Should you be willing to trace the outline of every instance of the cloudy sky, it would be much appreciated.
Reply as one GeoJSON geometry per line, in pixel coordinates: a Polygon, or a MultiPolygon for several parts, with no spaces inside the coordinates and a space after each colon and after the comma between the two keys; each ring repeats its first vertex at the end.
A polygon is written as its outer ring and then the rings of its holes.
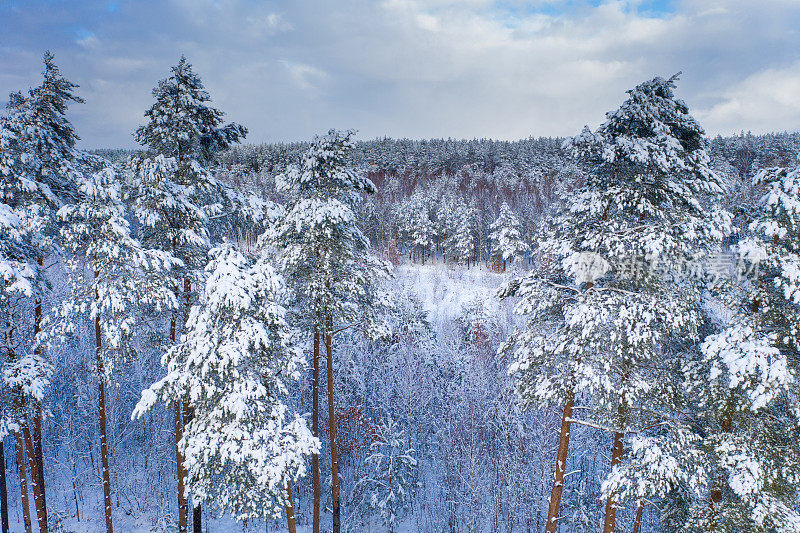
{"type": "Polygon", "coordinates": [[[514,139],[530,136],[575,134],[585,124],[595,126],[626,97],[623,92],[644,79],[683,71],[678,91],[710,134],[746,131],[800,130],[800,0],[791,0],[201,0],[0,0],[0,95],[38,83],[43,50],[51,50],[65,75],[81,86],[79,92],[86,102],[69,110],[85,147],[134,147],[131,133],[143,120],[143,112],[151,103],[151,89],[185,53],[202,77],[215,102],[232,120],[248,126],[250,142],[306,139],[331,127],[359,129],[361,137],[486,137],[514,139]]]}

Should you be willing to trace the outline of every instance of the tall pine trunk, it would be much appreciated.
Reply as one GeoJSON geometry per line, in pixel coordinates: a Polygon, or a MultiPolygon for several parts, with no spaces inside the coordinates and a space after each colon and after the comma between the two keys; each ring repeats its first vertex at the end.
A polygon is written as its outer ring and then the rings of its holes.
{"type": "Polygon", "coordinates": [[[21,427],[26,449],[29,466],[31,473],[31,480],[30,484],[32,489],[39,528],[40,533],[47,533],[48,527],[44,513],[42,495],[37,481],[39,477],[32,436],[27,421],[23,419],[21,427]]]}
{"type": "MultiPolygon", "coordinates": [[[[624,398],[620,400],[617,411],[617,419],[619,427],[622,431],[618,431],[614,433],[613,441],[611,467],[611,473],[620,464],[624,453],[624,429],[627,422],[628,408],[626,401],[624,398]]],[[[603,533],[613,533],[616,528],[616,502],[610,494],[606,501],[603,533]]],[[[630,368],[625,364],[621,381],[623,385],[628,381],[630,373],[630,368]]],[[[604,214],[604,219],[608,217],[604,214]]]]}
{"type": "MultiPolygon", "coordinates": [[[[314,333],[312,392],[312,432],[315,437],[319,439],[319,382],[320,366],[319,362],[320,348],[320,326],[316,325],[314,333]]],[[[321,495],[320,472],[319,454],[315,452],[312,456],[313,507],[313,533],[320,533],[320,513],[321,495]]]]}
{"type": "MultiPolygon", "coordinates": [[[[182,438],[183,428],[182,406],[180,401],[174,402],[174,428],[176,464],[178,506],[179,522],[178,520],[179,533],[188,533],[188,507],[185,492],[185,479],[183,465],[183,458],[178,445],[182,438]]],[[[174,313],[170,323],[170,336],[173,346],[176,341],[176,318],[174,313]]]]}
{"type": "Polygon", "coordinates": [[[42,444],[43,440],[42,435],[42,411],[40,402],[36,402],[34,415],[33,436],[33,440],[34,450],[37,468],[37,484],[39,488],[41,500],[43,519],[46,524],[48,517],[47,508],[47,504],[44,475],[43,449],[42,444]]]}
{"type": "MultiPolygon", "coordinates": [[[[200,504],[192,507],[192,527],[193,533],[202,533],[202,508],[200,504]]],[[[185,428],[194,416],[194,409],[184,402],[183,407],[183,424],[185,428]]],[[[186,472],[184,468],[184,476],[186,472]]]]}
{"type": "Polygon", "coordinates": [[[637,505],[637,510],[634,521],[633,533],[640,533],[642,516],[643,515],[644,501],[640,500],[637,505]]]}
{"type": "MultiPolygon", "coordinates": [[[[37,467],[36,473],[32,472],[32,476],[36,475],[37,484],[40,494],[43,521],[46,529],[47,519],[47,511],[46,496],[44,474],[44,466],[42,444],[42,417],[41,404],[36,401],[34,417],[33,437],[34,451],[37,467]]],[[[40,296],[36,302],[34,312],[34,340],[41,330],[42,310],[42,300],[40,296]]],[[[34,352],[36,356],[41,356],[41,348],[37,343],[34,352]]],[[[37,262],[40,268],[43,268],[43,258],[38,258],[37,262]]]]}
{"type": "MultiPolygon", "coordinates": [[[[98,378],[98,398],[100,433],[100,447],[102,470],[106,528],[107,533],[113,533],[111,487],[109,465],[106,413],[105,384],[104,367],[101,354],[102,346],[101,328],[99,314],[95,318],[96,354],[96,362],[98,378]]],[[[97,299],[97,293],[95,290],[95,298],[97,299]]],[[[94,277],[97,278],[97,272],[94,277]]]]}
{"type": "Polygon", "coordinates": [[[565,470],[568,452],[571,426],[571,420],[574,402],[574,393],[571,392],[565,405],[562,416],[562,420],[558,446],[556,467],[549,505],[545,532],[550,533],[556,533],[558,526],[558,519],[563,491],[564,483],[565,470]]]}
{"type": "MultiPolygon", "coordinates": [[[[188,322],[191,306],[191,281],[188,277],[184,277],[184,325],[188,324],[188,322]]],[[[192,525],[193,533],[202,533],[202,508],[199,503],[197,506],[193,506],[192,515],[192,525]]],[[[183,409],[183,422],[184,427],[191,421],[194,415],[194,410],[192,406],[184,402],[183,409]]],[[[184,468],[184,476],[186,475],[184,468]]]]}
{"type": "Polygon", "coordinates": [[[333,354],[332,351],[332,318],[329,314],[326,318],[326,326],[325,343],[327,359],[327,376],[330,448],[331,460],[332,492],[332,517],[333,533],[340,533],[341,523],[339,489],[339,472],[337,448],[336,435],[336,422],[334,402],[333,354]]]}
{"type": "Polygon", "coordinates": [[[0,530],[3,533],[9,533],[9,520],[8,497],[7,488],[6,465],[4,450],[4,441],[0,438],[0,522],[0,530]]]}
{"type": "Polygon", "coordinates": [[[183,457],[178,445],[183,436],[182,411],[182,402],[176,401],[174,405],[175,446],[176,460],[177,486],[178,491],[179,533],[188,533],[188,505],[185,490],[185,477],[183,465],[183,457]]]}
{"type": "MultiPolygon", "coordinates": [[[[28,492],[28,487],[25,460],[26,456],[22,432],[19,428],[15,433],[15,440],[17,459],[17,463],[20,483],[21,499],[24,527],[26,533],[32,533],[32,525],[28,492]]],[[[14,406],[20,428],[25,422],[25,417],[24,402],[21,389],[14,390],[14,406]]],[[[12,325],[8,322],[8,345],[10,352],[9,357],[11,360],[15,359],[15,353],[13,349],[13,332],[12,325]]]]}
{"type": "MultiPolygon", "coordinates": [[[[614,533],[616,525],[615,523],[616,513],[616,502],[610,495],[606,501],[603,533],[614,533]]],[[[619,465],[624,454],[624,432],[614,432],[611,467],[612,472],[619,465]]],[[[620,427],[624,427],[627,417],[627,407],[623,400],[618,407],[618,414],[620,427]]]]}
{"type": "Polygon", "coordinates": [[[285,506],[285,512],[287,521],[287,525],[288,533],[296,533],[296,523],[295,518],[294,507],[292,497],[291,484],[287,481],[286,487],[287,497],[287,502],[285,506]]]}
{"type": "Polygon", "coordinates": [[[32,525],[28,493],[27,475],[26,472],[24,442],[21,432],[17,431],[15,434],[15,439],[20,483],[21,499],[24,527],[26,533],[32,533],[32,525]]]}

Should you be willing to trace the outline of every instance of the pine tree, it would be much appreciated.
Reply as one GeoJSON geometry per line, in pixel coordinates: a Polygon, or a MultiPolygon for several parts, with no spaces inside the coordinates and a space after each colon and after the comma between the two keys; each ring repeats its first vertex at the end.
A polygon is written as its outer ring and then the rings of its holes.
{"type": "MultiPolygon", "coordinates": [[[[208,216],[221,208],[217,201],[219,190],[218,185],[205,166],[217,152],[244,138],[247,129],[237,124],[223,125],[223,112],[208,105],[210,96],[186,59],[182,56],[177,65],[171,69],[171,76],[161,81],[152,91],[156,102],[144,113],[150,122],[136,130],[136,140],[148,148],[156,157],[132,161],[130,165],[134,175],[135,212],[143,227],[142,243],[147,247],[163,250],[183,262],[184,269],[164,278],[164,284],[176,295],[170,321],[170,344],[176,344],[179,325],[187,317],[192,298],[192,285],[197,283],[209,247],[208,216]],[[182,304],[184,313],[183,320],[178,315],[182,304]]],[[[177,445],[187,418],[191,418],[191,406],[176,401],[174,407],[178,486],[179,529],[182,533],[188,530],[188,508],[183,488],[185,472],[177,445]]],[[[196,507],[193,518],[193,531],[201,533],[201,511],[196,507]]]]}
{"type": "Polygon", "coordinates": [[[58,214],[63,223],[60,232],[66,248],[74,254],[68,260],[72,296],[64,302],[59,312],[59,321],[51,334],[61,338],[74,331],[79,320],[88,316],[93,321],[95,334],[95,369],[97,374],[101,461],[105,509],[106,529],[108,533],[113,532],[111,490],[106,415],[105,385],[119,368],[130,361],[136,355],[132,342],[135,334],[140,308],[150,306],[159,306],[171,300],[172,294],[153,278],[181,265],[171,256],[155,250],[145,250],[131,235],[129,224],[125,217],[126,209],[122,201],[121,180],[112,166],[108,167],[81,180],[78,185],[78,202],[60,208],[58,214]],[[142,271],[148,272],[149,276],[142,276],[142,271]]]}
{"type": "Polygon", "coordinates": [[[376,440],[370,445],[370,453],[365,460],[366,472],[356,484],[355,491],[362,507],[371,514],[377,513],[387,531],[391,533],[396,532],[400,522],[410,508],[416,482],[417,462],[415,450],[407,446],[405,431],[389,416],[378,425],[376,440]]]}
{"type": "MultiPolygon", "coordinates": [[[[516,358],[509,371],[517,375],[520,391],[527,404],[562,407],[563,411],[555,475],[548,514],[547,531],[555,532],[564,479],[571,426],[575,421],[613,432],[612,477],[624,458],[624,434],[639,432],[664,420],[654,413],[673,413],[678,409],[680,361],[685,339],[695,339],[701,321],[699,289],[683,280],[682,272],[697,254],[713,251],[723,236],[719,228],[729,223],[725,214],[711,215],[699,200],[723,192],[721,179],[710,169],[703,130],[691,116],[685,104],[673,95],[676,78],[650,80],[629,91],[629,97],[594,134],[587,129],[566,145],[588,169],[585,185],[574,192],[544,231],[539,250],[550,259],[538,272],[510,283],[502,294],[522,297],[515,310],[528,317],[528,326],[513,336],[505,346],[516,358]],[[585,399],[586,414],[581,421],[573,418],[574,402],[585,399]]],[[[613,490],[607,492],[604,532],[614,531],[617,497],[613,490]]]]}
{"type": "Polygon", "coordinates": [[[216,153],[243,139],[247,133],[246,127],[233,123],[223,125],[224,112],[208,105],[211,99],[200,78],[193,70],[186,57],[182,56],[176,66],[171,68],[172,76],[160,81],[153,91],[153,96],[156,101],[144,114],[149,120],[148,124],[137,129],[135,137],[138,142],[156,153],[169,157],[174,157],[178,162],[182,179],[188,183],[200,172],[192,167],[210,162],[216,153]]]}
{"type": "Polygon", "coordinates": [[[746,277],[726,278],[718,297],[725,305],[713,318],[717,332],[704,339],[699,356],[685,364],[686,402],[693,415],[690,419],[676,418],[666,431],[632,440],[632,461],[608,481],[620,491],[642,498],[666,498],[674,512],[669,526],[689,531],[795,531],[800,529],[800,515],[796,507],[796,495],[800,485],[800,407],[797,401],[797,349],[800,342],[797,324],[800,317],[797,277],[800,247],[798,220],[800,193],[800,169],[771,168],[756,175],[754,182],[768,189],[760,201],[750,228],[752,234],[735,248],[746,277]]]}
{"type": "Polygon", "coordinates": [[[411,229],[412,245],[419,250],[420,258],[423,265],[431,247],[434,242],[435,232],[435,228],[434,224],[431,220],[428,206],[421,198],[417,198],[412,207],[412,212],[410,221],[411,229]]]}
{"type": "MultiPolygon", "coordinates": [[[[797,400],[799,370],[796,355],[800,346],[798,266],[800,262],[800,226],[798,221],[800,193],[800,169],[800,165],[791,168],[768,168],[754,175],[753,185],[768,189],[755,206],[755,218],[748,227],[752,235],[736,247],[740,266],[745,266],[750,277],[732,288],[734,315],[723,331],[705,340],[701,364],[688,367],[689,379],[701,385],[695,387],[708,426],[699,448],[707,457],[705,464],[710,464],[707,480],[712,505],[696,505],[690,514],[693,523],[707,530],[745,529],[767,531],[790,531],[800,529],[800,514],[797,510],[795,496],[800,488],[800,405],[797,400]]],[[[706,494],[701,494],[699,501],[707,504],[706,494]]]]}
{"type": "MultiPolygon", "coordinates": [[[[796,508],[796,496],[800,481],[798,470],[800,466],[800,410],[794,397],[797,390],[796,369],[787,355],[780,333],[768,330],[761,306],[752,294],[744,298],[750,309],[745,308],[723,331],[707,338],[702,347],[703,356],[698,363],[687,368],[688,382],[692,383],[704,431],[699,435],[694,434],[682,451],[683,457],[700,457],[694,465],[676,461],[685,470],[676,477],[693,479],[683,472],[692,472],[696,477],[695,483],[688,484],[694,491],[684,528],[699,531],[797,531],[800,527],[800,515],[796,508]]],[[[636,443],[641,446],[638,459],[646,452],[644,448],[655,449],[650,443],[636,443]]],[[[660,472],[661,479],[669,478],[670,472],[660,472]]]]}
{"type": "MultiPolygon", "coordinates": [[[[84,101],[73,93],[78,86],[64,78],[55,64],[53,55],[47,51],[44,55],[43,82],[24,95],[20,92],[10,94],[8,106],[9,115],[2,121],[5,132],[7,159],[3,195],[7,204],[23,213],[31,231],[28,260],[36,274],[37,282],[34,286],[34,338],[41,330],[43,292],[46,286],[43,278],[44,260],[54,249],[54,236],[58,234],[55,213],[63,202],[65,193],[71,189],[88,163],[87,158],[74,147],[78,137],[66,116],[68,105],[72,102],[80,103],[84,101]]],[[[44,383],[25,384],[26,376],[36,380],[42,380],[51,373],[51,368],[42,353],[41,345],[36,343],[32,354],[17,360],[12,380],[20,386],[16,401],[18,405],[19,427],[25,441],[31,441],[28,450],[32,486],[40,531],[47,532],[47,511],[42,450],[42,395],[31,397],[24,396],[24,390],[39,390],[44,383]],[[29,408],[33,423],[32,435],[25,411],[29,408]],[[32,371],[20,373],[23,368],[32,371]]],[[[18,438],[18,447],[23,443],[18,438]]]]}
{"type": "Polygon", "coordinates": [[[490,227],[491,232],[489,238],[492,245],[492,253],[493,257],[500,258],[505,266],[506,261],[511,261],[520,257],[529,250],[529,246],[523,241],[521,230],[521,224],[505,201],[501,207],[500,213],[497,219],[490,227]]]}
{"type": "MultiPolygon", "coordinates": [[[[356,173],[348,165],[348,156],[353,147],[352,131],[342,132],[331,130],[327,135],[316,139],[303,157],[301,165],[292,167],[281,178],[281,188],[289,198],[285,215],[265,236],[268,243],[281,251],[280,264],[298,299],[295,309],[302,310],[302,320],[314,334],[313,385],[313,430],[318,438],[319,351],[324,344],[327,361],[327,383],[332,476],[333,528],[338,533],[341,526],[333,369],[333,334],[355,326],[372,337],[385,334],[385,326],[376,320],[376,311],[384,299],[377,284],[390,274],[390,265],[376,258],[370,251],[369,242],[356,223],[355,209],[363,193],[373,194],[376,190],[372,182],[356,173]]],[[[318,474],[315,470],[314,532],[319,530],[319,491],[318,474]]]]}
{"type": "MultiPolygon", "coordinates": [[[[35,291],[35,274],[28,260],[31,255],[30,246],[30,236],[27,228],[25,212],[14,208],[7,203],[0,203],[0,326],[3,330],[3,335],[0,340],[2,348],[2,363],[4,371],[17,360],[18,344],[16,330],[22,319],[21,314],[20,303],[32,297],[35,291]]],[[[0,439],[11,433],[16,433],[18,449],[21,450],[20,430],[13,403],[13,392],[4,387],[1,394],[0,439]]],[[[0,176],[4,184],[12,183],[13,164],[11,146],[16,139],[11,131],[3,126],[0,126],[0,176]]],[[[4,445],[0,442],[0,506],[2,510],[2,532],[9,532],[9,522],[4,449],[4,445]]],[[[20,476],[21,484],[26,489],[22,493],[22,505],[24,526],[27,533],[31,530],[30,512],[27,500],[27,484],[25,478],[25,465],[23,460],[20,464],[21,469],[20,476]]],[[[3,194],[3,202],[13,201],[14,196],[3,194]]]]}
{"type": "Polygon", "coordinates": [[[319,452],[319,441],[311,435],[303,418],[292,414],[285,402],[290,386],[298,379],[304,362],[280,301],[285,298],[284,283],[264,258],[252,262],[229,244],[210,251],[212,259],[207,266],[208,276],[200,302],[191,309],[188,332],[163,356],[168,375],[144,391],[133,417],[140,417],[160,400],[170,404],[182,398],[192,402],[194,415],[185,428],[178,446],[186,464],[188,486],[192,491],[194,502],[213,503],[237,520],[273,517],[285,509],[292,530],[293,515],[289,485],[305,473],[305,457],[319,452]]]}
{"type": "Polygon", "coordinates": [[[446,243],[450,256],[458,261],[465,261],[469,267],[470,259],[474,257],[475,241],[475,231],[474,226],[475,210],[462,202],[458,202],[453,218],[454,228],[446,243]]]}

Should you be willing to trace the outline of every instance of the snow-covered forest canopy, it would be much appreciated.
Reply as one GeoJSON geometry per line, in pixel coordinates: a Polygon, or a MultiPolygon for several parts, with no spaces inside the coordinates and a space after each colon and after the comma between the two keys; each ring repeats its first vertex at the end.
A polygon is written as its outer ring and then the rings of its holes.
{"type": "Polygon", "coordinates": [[[331,129],[301,143],[246,144],[247,126],[228,122],[185,56],[154,83],[152,103],[134,134],[141,150],[80,150],[69,114],[82,103],[79,88],[46,52],[40,85],[13,93],[0,122],[0,309],[2,382],[0,386],[0,531],[5,531],[229,531],[551,532],[800,531],[800,326],[800,133],[708,137],[681,97],[679,76],[655,77],[629,89],[599,127],[564,138],[452,140],[359,139],[355,131],[331,129]]]}

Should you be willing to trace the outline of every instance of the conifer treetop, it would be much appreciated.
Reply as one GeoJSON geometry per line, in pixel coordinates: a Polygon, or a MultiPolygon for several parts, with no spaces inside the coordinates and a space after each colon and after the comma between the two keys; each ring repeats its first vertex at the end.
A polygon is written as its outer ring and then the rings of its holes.
{"type": "Polygon", "coordinates": [[[361,193],[375,193],[375,184],[350,168],[347,156],[352,147],[353,130],[342,132],[331,130],[328,134],[317,138],[303,157],[299,166],[293,166],[277,180],[281,190],[289,198],[283,219],[264,235],[265,241],[282,251],[279,261],[283,271],[293,284],[296,296],[304,301],[304,307],[310,320],[319,320],[327,315],[338,321],[359,323],[366,332],[383,333],[386,329],[374,321],[374,310],[388,301],[379,286],[381,281],[390,275],[390,265],[371,254],[369,241],[357,224],[355,209],[361,200],[361,193]]]}
{"type": "Polygon", "coordinates": [[[721,193],[720,178],[709,169],[702,129],[689,114],[685,104],[674,96],[675,77],[666,80],[659,77],[636,86],[618,110],[608,113],[606,122],[595,132],[585,130],[566,144],[585,170],[585,181],[541,227],[536,252],[545,259],[537,270],[508,284],[500,296],[517,295],[516,313],[528,316],[529,324],[509,340],[517,359],[510,365],[525,400],[540,405],[562,404],[572,393],[582,393],[591,398],[593,423],[626,431],[652,421],[651,412],[668,412],[676,408],[677,388],[667,369],[677,375],[675,339],[696,338],[701,323],[699,277],[692,270],[698,255],[716,250],[730,217],[705,208],[708,192],[721,193]],[[618,405],[625,405],[626,418],[622,423],[617,415],[618,405]]]}
{"type": "Polygon", "coordinates": [[[181,56],[177,65],[171,68],[171,76],[160,81],[152,93],[156,101],[144,114],[150,121],[136,130],[135,140],[153,151],[168,157],[175,157],[182,164],[189,159],[195,159],[202,162],[209,161],[215,153],[228,147],[244,138],[247,133],[246,127],[233,123],[222,125],[224,112],[208,105],[211,99],[200,78],[195,72],[185,56],[181,56]]]}
{"type": "Polygon", "coordinates": [[[7,154],[0,170],[8,180],[3,187],[3,193],[7,200],[16,205],[27,202],[37,202],[46,208],[57,208],[63,201],[63,196],[77,180],[88,158],[74,147],[79,138],[66,115],[69,103],[83,103],[82,99],[73,92],[78,86],[63,77],[50,52],[46,52],[43,59],[45,67],[41,84],[29,90],[27,95],[17,92],[10,94],[7,106],[8,114],[3,120],[3,149],[7,154]]]}
{"type": "Polygon", "coordinates": [[[619,202],[629,203],[643,216],[655,216],[669,206],[696,211],[702,210],[695,195],[699,194],[718,195],[724,191],[723,179],[711,169],[704,130],[692,116],[683,100],[675,97],[674,92],[678,78],[677,74],[667,79],[656,77],[628,91],[629,97],[616,111],[606,113],[607,120],[594,133],[587,127],[577,136],[567,141],[564,145],[580,160],[596,169],[586,176],[587,187],[608,191],[608,195],[616,195],[619,202]]]}

